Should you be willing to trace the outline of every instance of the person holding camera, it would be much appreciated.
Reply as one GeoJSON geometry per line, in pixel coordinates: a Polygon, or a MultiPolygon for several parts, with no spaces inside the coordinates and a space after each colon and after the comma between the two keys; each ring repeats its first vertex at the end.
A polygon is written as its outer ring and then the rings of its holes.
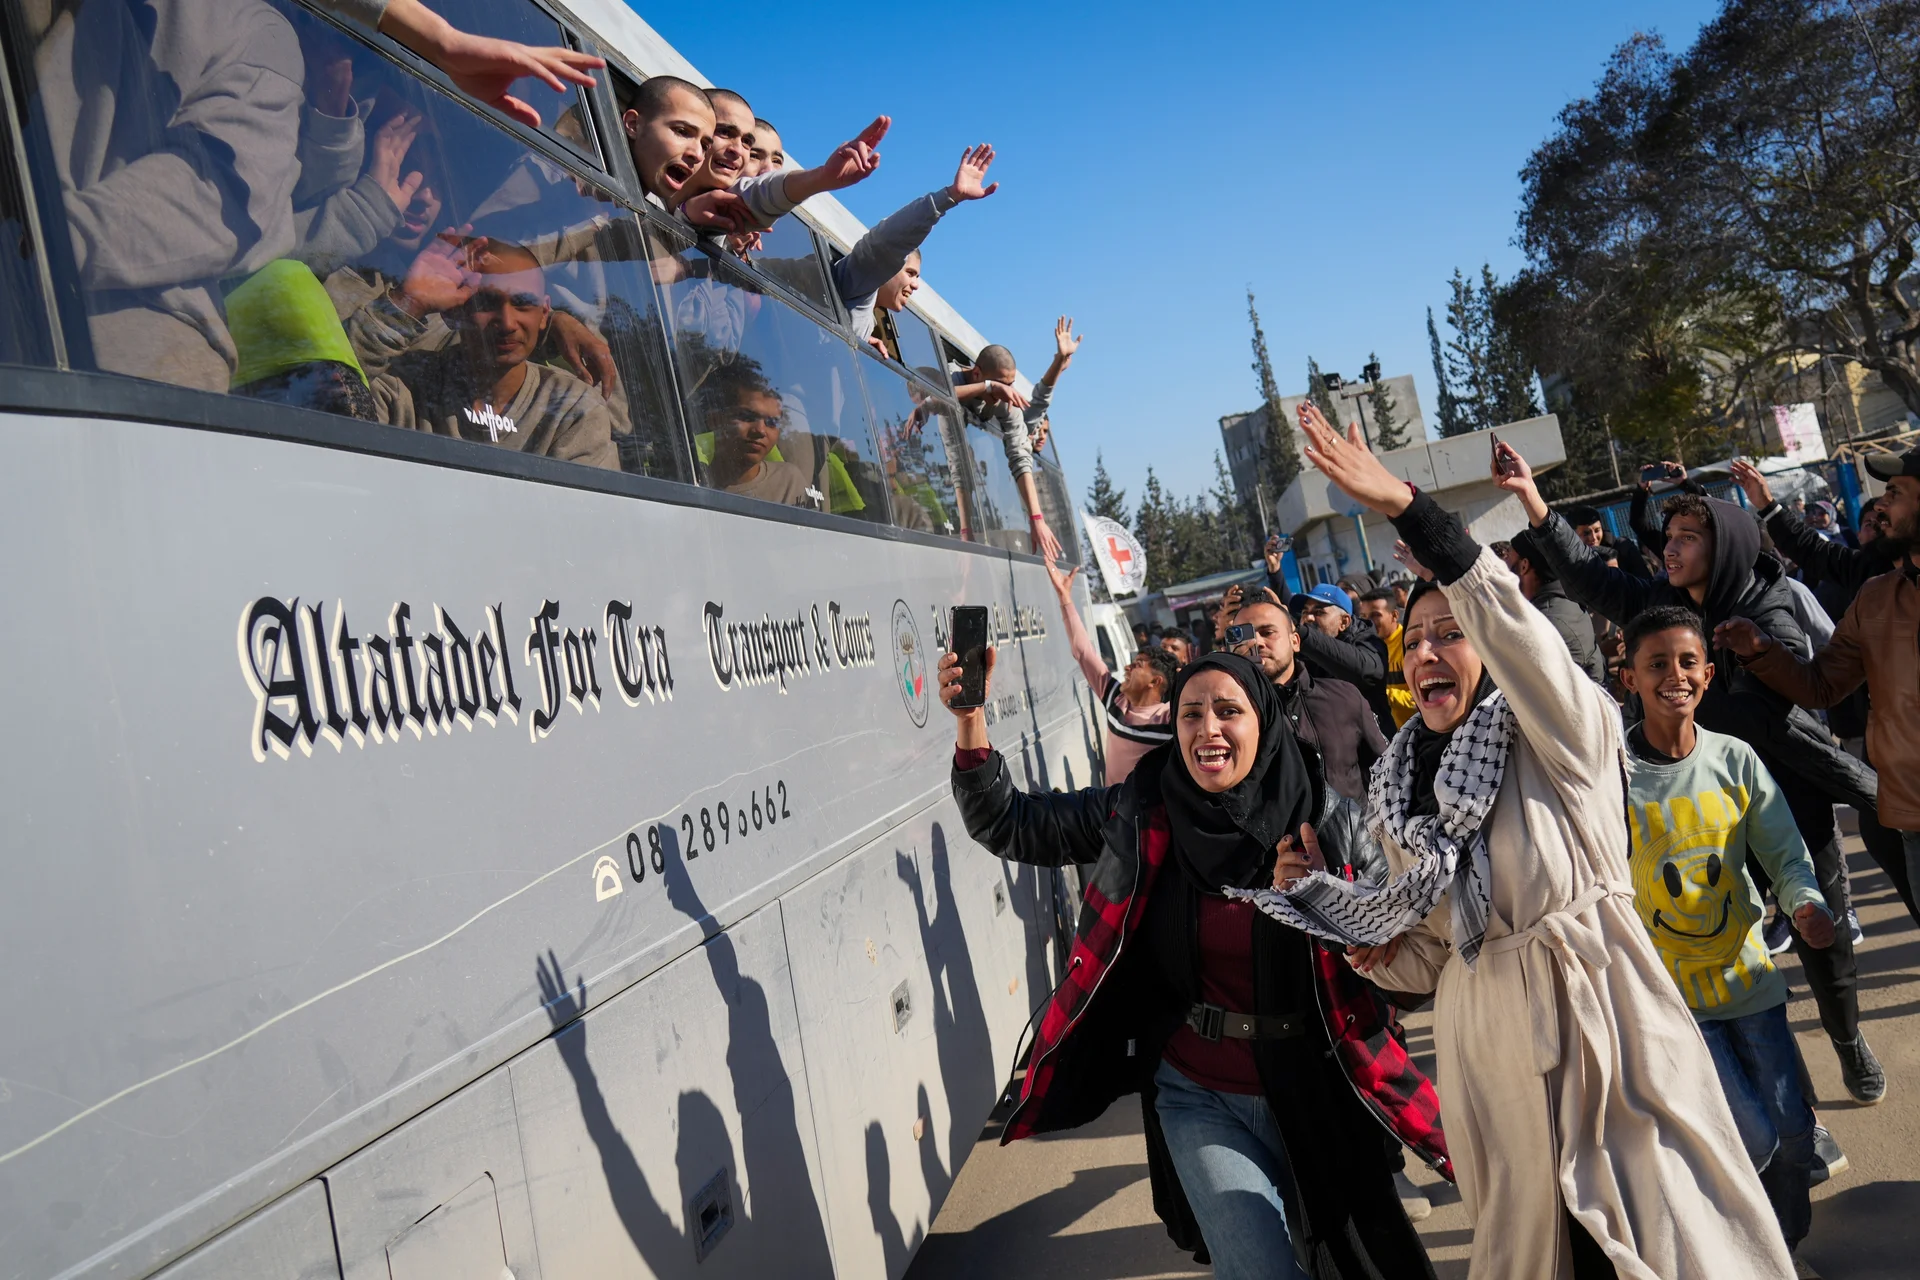
{"type": "MultiPolygon", "coordinates": [[[[1333,794],[1296,744],[1276,691],[1255,664],[1235,654],[1211,653],[1181,670],[1172,686],[1175,740],[1146,754],[1125,783],[1071,793],[1022,793],[989,741],[983,711],[991,686],[981,681],[979,706],[962,697],[964,665],[950,652],[937,665],[938,691],[957,723],[952,790],[969,835],[1000,858],[1036,865],[1091,864],[1067,976],[1049,999],[1002,1142],[1085,1125],[1125,1093],[1141,1095],[1154,1204],[1176,1244],[1210,1259],[1219,1278],[1433,1277],[1425,1251],[1400,1202],[1378,1126],[1383,1123],[1427,1161],[1448,1172],[1435,1090],[1386,1030],[1383,1006],[1339,951],[1225,896],[1224,890],[1281,884],[1327,866],[1343,873],[1368,841],[1357,806],[1333,794]]],[[[990,682],[991,646],[981,656],[990,682]]]]}

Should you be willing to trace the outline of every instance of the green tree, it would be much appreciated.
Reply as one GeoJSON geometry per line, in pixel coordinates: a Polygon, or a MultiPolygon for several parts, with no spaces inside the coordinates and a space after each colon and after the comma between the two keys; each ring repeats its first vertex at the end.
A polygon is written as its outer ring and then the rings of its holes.
{"type": "Polygon", "coordinates": [[[1254,369],[1258,378],[1265,417],[1265,428],[1260,461],[1260,474],[1268,505],[1275,503],[1300,473],[1302,465],[1292,425],[1282,407],[1282,396],[1273,371],[1267,345],[1251,288],[1247,293],[1249,314],[1253,330],[1254,369]]]}
{"type": "Polygon", "coordinates": [[[1181,580],[1176,570],[1180,558],[1176,540],[1177,509],[1150,466],[1134,519],[1133,531],[1147,557],[1147,577],[1145,589],[1150,591],[1181,580]]]}
{"type": "MultiPolygon", "coordinates": [[[[1383,377],[1374,382],[1368,400],[1376,448],[1383,452],[1402,448],[1413,442],[1408,438],[1409,423],[1397,420],[1398,406],[1383,377]]],[[[1370,367],[1379,368],[1377,353],[1369,353],[1370,367]]]]}
{"type": "Polygon", "coordinates": [[[1323,375],[1314,358],[1309,354],[1307,365],[1308,396],[1326,418],[1329,424],[1337,430],[1344,431],[1347,422],[1339,403],[1331,391],[1325,385],[1323,375]]]}
{"type": "Polygon", "coordinates": [[[1220,452],[1215,450],[1216,483],[1208,498],[1214,512],[1218,530],[1218,558],[1224,561],[1220,566],[1220,570],[1250,562],[1257,549],[1254,545],[1258,523],[1249,523],[1248,512],[1240,501],[1229,471],[1220,452]]]}
{"type": "Polygon", "coordinates": [[[1489,266],[1483,265],[1478,285],[1457,268],[1450,282],[1446,316],[1454,337],[1445,345],[1443,376],[1453,403],[1453,434],[1496,427],[1504,423],[1538,415],[1540,411],[1533,394],[1534,374],[1527,352],[1503,303],[1502,291],[1489,266]]]}
{"type": "Polygon", "coordinates": [[[1086,510],[1090,514],[1116,520],[1125,523],[1129,518],[1125,490],[1114,487],[1109,473],[1105,467],[1101,452],[1096,450],[1096,466],[1088,492],[1086,510]]]}
{"type": "Polygon", "coordinates": [[[1431,306],[1427,311],[1427,323],[1437,395],[1436,420],[1441,438],[1451,437],[1472,429],[1461,424],[1459,408],[1449,383],[1443,348],[1431,306]]]}

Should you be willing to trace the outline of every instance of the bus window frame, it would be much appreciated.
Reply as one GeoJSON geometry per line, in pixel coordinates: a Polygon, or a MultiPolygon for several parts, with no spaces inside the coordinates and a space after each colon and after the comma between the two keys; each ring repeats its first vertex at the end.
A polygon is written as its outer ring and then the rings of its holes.
{"type": "MultiPolygon", "coordinates": [[[[0,139],[12,163],[25,231],[31,242],[37,309],[45,330],[45,341],[50,363],[47,367],[64,371],[69,365],[60,293],[49,257],[50,246],[42,225],[43,214],[32,169],[26,131],[19,117],[19,104],[27,99],[14,94],[13,50],[25,47],[13,22],[13,5],[0,6],[0,29],[8,33],[6,56],[0,56],[0,129],[5,129],[0,139]]],[[[76,272],[70,272],[68,278],[76,281],[72,302],[81,305],[76,272]]],[[[70,256],[70,241],[62,235],[59,247],[70,256]]]]}
{"type": "MultiPolygon", "coordinates": [[[[369,30],[319,6],[314,0],[286,0],[389,59],[418,78],[423,79],[495,127],[505,129],[571,171],[587,170],[581,176],[611,190],[618,190],[606,161],[607,148],[596,138],[588,138],[598,155],[598,162],[563,143],[543,129],[532,128],[475,99],[457,87],[444,71],[387,35],[369,30]]],[[[572,20],[540,0],[514,0],[554,20],[560,39],[572,48],[600,54],[572,20]]],[[[595,90],[608,85],[605,76],[595,75],[595,90]]],[[[590,104],[595,91],[586,91],[578,96],[590,104]]],[[[599,133],[590,117],[589,132],[599,133]]],[[[623,202],[630,197],[621,192],[623,202]]]]}

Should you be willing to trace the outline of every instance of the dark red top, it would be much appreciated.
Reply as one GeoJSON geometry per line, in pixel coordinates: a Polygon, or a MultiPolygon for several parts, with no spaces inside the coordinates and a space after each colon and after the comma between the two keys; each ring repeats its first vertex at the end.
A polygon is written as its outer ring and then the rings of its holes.
{"type": "MultiPolygon", "coordinates": [[[[1256,906],[1206,893],[1200,897],[1198,931],[1202,1001],[1232,1011],[1244,1013],[1254,1010],[1253,953],[1253,925],[1256,906]]],[[[1182,1025],[1165,1047],[1163,1058],[1194,1082],[1223,1093],[1258,1094],[1263,1092],[1250,1041],[1225,1038],[1209,1042],[1188,1025],[1182,1025]]]]}
{"type": "Polygon", "coordinates": [[[992,748],[965,749],[956,747],[954,769],[961,771],[971,771],[984,765],[991,755],[992,748]]]}

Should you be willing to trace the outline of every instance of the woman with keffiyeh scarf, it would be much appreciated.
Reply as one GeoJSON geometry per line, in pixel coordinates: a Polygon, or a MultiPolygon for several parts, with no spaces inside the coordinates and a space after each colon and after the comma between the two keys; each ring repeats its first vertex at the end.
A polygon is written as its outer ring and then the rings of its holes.
{"type": "MultiPolygon", "coordinates": [[[[1264,885],[1319,865],[1340,867],[1365,839],[1356,805],[1328,791],[1312,753],[1302,753],[1271,684],[1248,659],[1222,652],[1188,666],[1173,684],[1176,740],[1149,752],[1123,784],[1071,793],[1020,793],[988,741],[982,711],[958,707],[953,792],[969,834],[999,857],[1044,865],[1087,864],[1084,903],[1065,977],[1049,1001],[1002,1141],[1084,1125],[1124,1093],[1141,1094],[1154,1205],[1176,1243],[1210,1259],[1219,1280],[1432,1280],[1433,1272],[1394,1187],[1383,1126],[1446,1172],[1434,1091],[1391,1035],[1377,995],[1335,949],[1225,896],[1222,888],[1264,885]]],[[[960,674],[950,653],[938,667],[942,701],[951,706],[960,674]]]]}
{"type": "MultiPolygon", "coordinates": [[[[1301,409],[1310,460],[1351,498],[1386,516],[1437,580],[1415,591],[1406,616],[1405,676],[1418,710],[1373,774],[1368,818],[1385,845],[1393,875],[1374,891],[1316,873],[1247,897],[1276,918],[1351,947],[1355,965],[1388,990],[1437,993],[1434,1024],[1443,1108],[1463,1199],[1476,1227],[1469,1275],[1475,1280],[1712,1280],[1734,1276],[1782,1280],[1795,1274],[1757,1177],[1745,1156],[1705,1044],[1636,914],[1629,877],[1621,729],[1612,700],[1578,670],[1551,624],[1528,604],[1511,572],[1430,498],[1387,472],[1355,433],[1340,438],[1310,405],[1301,409]]],[[[1495,444],[1492,480],[1505,488],[1507,445],[1495,444]]]]}

